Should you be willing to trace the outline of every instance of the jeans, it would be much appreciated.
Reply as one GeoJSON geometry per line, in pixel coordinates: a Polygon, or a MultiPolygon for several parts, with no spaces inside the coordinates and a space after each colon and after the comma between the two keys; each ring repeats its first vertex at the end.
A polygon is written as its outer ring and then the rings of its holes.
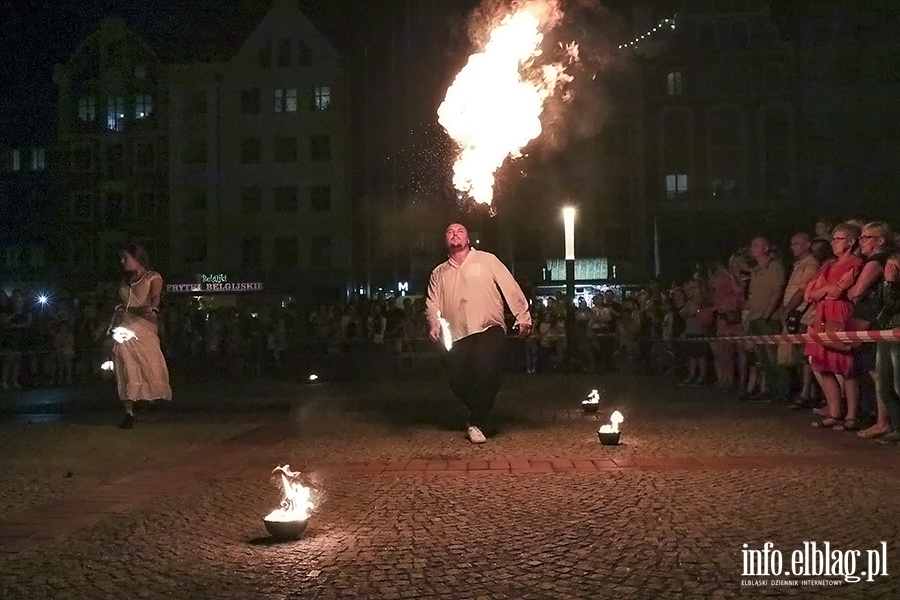
{"type": "MultiPolygon", "coordinates": [[[[780,395],[787,396],[789,390],[785,389],[786,381],[777,363],[777,346],[773,344],[757,344],[754,349],[760,367],[765,374],[767,386],[775,391],[780,395]]],[[[756,319],[749,322],[748,331],[749,335],[769,335],[780,334],[782,330],[782,322],[776,319],[756,319]]]]}
{"type": "Polygon", "coordinates": [[[896,431],[900,431],[900,342],[876,342],[876,386],[884,403],[891,426],[896,431]]]}
{"type": "Polygon", "coordinates": [[[493,326],[483,332],[467,336],[454,342],[447,356],[447,366],[451,391],[470,409],[469,424],[484,429],[500,387],[503,368],[506,356],[506,343],[504,329],[499,326],[493,326]]]}

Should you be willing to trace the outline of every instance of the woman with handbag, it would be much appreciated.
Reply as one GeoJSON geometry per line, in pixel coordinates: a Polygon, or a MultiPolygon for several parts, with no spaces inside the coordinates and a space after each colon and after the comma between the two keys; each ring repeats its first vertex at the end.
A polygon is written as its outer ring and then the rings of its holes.
{"type": "MultiPolygon", "coordinates": [[[[846,295],[856,281],[863,266],[863,260],[853,252],[859,241],[860,230],[847,222],[833,228],[831,245],[836,258],[826,262],[805,289],[804,301],[813,302],[816,308],[816,318],[809,330],[813,333],[844,331],[851,316],[853,304],[846,295]]],[[[842,392],[838,377],[853,377],[853,362],[848,345],[840,342],[809,342],[804,353],[809,356],[812,369],[826,397],[828,414],[811,424],[818,428],[851,427],[856,424],[859,409],[858,396],[848,394],[846,415],[842,409],[842,392]]]]}
{"type": "MultiPolygon", "coordinates": [[[[866,330],[871,328],[879,309],[879,292],[884,276],[885,265],[891,253],[889,248],[893,236],[887,224],[880,222],[871,222],[863,226],[860,237],[860,253],[866,261],[855,284],[848,292],[848,298],[854,302],[851,323],[852,330],[866,330]]],[[[859,437],[872,438],[889,433],[891,428],[877,382],[876,367],[876,347],[874,343],[864,343],[854,348],[851,352],[854,363],[854,374],[868,373],[875,385],[876,407],[876,422],[870,427],[858,433],[859,437]]],[[[846,394],[854,393],[859,397],[860,391],[858,380],[849,380],[845,382],[846,394]]]]}

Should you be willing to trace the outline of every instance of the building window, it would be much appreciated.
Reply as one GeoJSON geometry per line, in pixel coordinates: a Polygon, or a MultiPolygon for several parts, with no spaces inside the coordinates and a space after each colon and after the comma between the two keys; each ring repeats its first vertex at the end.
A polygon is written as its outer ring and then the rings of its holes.
{"type": "Polygon", "coordinates": [[[666,200],[684,200],[687,198],[688,190],[688,181],[687,174],[669,174],[665,176],[666,196],[666,200]]]}
{"type": "Polygon", "coordinates": [[[155,147],[152,141],[147,140],[145,141],[135,141],[133,152],[134,160],[134,167],[136,171],[149,172],[155,171],[156,167],[156,162],[155,147]]]}
{"type": "Polygon", "coordinates": [[[319,269],[330,268],[332,264],[331,247],[331,236],[328,234],[318,234],[311,237],[310,256],[311,267],[319,269]]]}
{"type": "Polygon", "coordinates": [[[83,97],[79,99],[78,112],[79,110],[79,119],[83,122],[93,122],[96,118],[96,102],[94,97],[83,97]]]}
{"type": "Polygon", "coordinates": [[[16,172],[21,171],[21,151],[18,149],[12,149],[10,152],[9,166],[9,170],[16,172]]]}
{"type": "Polygon", "coordinates": [[[272,48],[271,41],[266,40],[260,48],[259,53],[259,64],[261,68],[267,68],[271,67],[272,61],[272,48]]]}
{"type": "Polygon", "coordinates": [[[313,109],[323,111],[329,109],[331,105],[331,90],[330,86],[316,86],[313,90],[313,109]]]}
{"type": "Polygon", "coordinates": [[[297,161],[297,139],[293,137],[274,137],[273,154],[273,160],[277,163],[288,163],[297,161]]]}
{"type": "Polygon", "coordinates": [[[274,109],[276,113],[287,112],[297,112],[297,88],[277,88],[275,91],[275,102],[274,109]]]}
{"type": "Polygon", "coordinates": [[[312,61],[312,54],[310,46],[304,40],[297,40],[298,49],[297,56],[298,60],[297,61],[298,66],[310,66],[312,61]]]}
{"type": "Polygon", "coordinates": [[[261,110],[261,92],[259,88],[249,88],[241,91],[241,114],[258,114],[261,110]]]}
{"type": "Polygon", "coordinates": [[[185,150],[185,155],[184,162],[187,164],[203,164],[207,162],[207,144],[205,139],[195,139],[189,141],[185,150]]]}
{"type": "Polygon", "coordinates": [[[207,240],[203,237],[190,237],[185,240],[183,250],[183,257],[185,262],[194,263],[202,263],[207,261],[207,240]]]}
{"type": "Polygon", "coordinates": [[[41,171],[46,169],[46,150],[43,148],[33,148],[31,154],[31,166],[32,170],[37,171],[41,171]]]}
{"type": "Polygon", "coordinates": [[[147,71],[146,65],[136,65],[134,68],[134,77],[137,79],[146,79],[147,71]]]}
{"type": "Polygon", "coordinates": [[[749,32],[749,28],[747,22],[742,20],[736,20],[731,23],[731,40],[734,46],[738,48],[746,48],[749,44],[750,37],[749,32]]]}
{"type": "Polygon", "coordinates": [[[298,236],[283,236],[274,238],[274,261],[276,266],[283,267],[295,267],[298,263],[298,236]]]}
{"type": "Polygon", "coordinates": [[[331,160],[331,154],[330,135],[315,135],[311,137],[310,144],[310,156],[311,160],[321,162],[331,160]]]}
{"type": "Polygon", "coordinates": [[[262,198],[261,189],[257,187],[246,187],[241,189],[241,213],[246,214],[260,214],[262,211],[262,198]]]}
{"type": "Polygon", "coordinates": [[[261,143],[259,139],[255,138],[244,138],[241,143],[241,164],[258,164],[261,159],[261,143]]]}
{"type": "Polygon", "coordinates": [[[122,144],[113,144],[106,147],[106,160],[105,162],[106,174],[111,177],[122,177],[124,174],[124,152],[122,144]]]}
{"type": "Polygon", "coordinates": [[[277,56],[277,66],[282,67],[290,66],[291,62],[291,40],[288,38],[283,38],[278,41],[277,56]]]}
{"type": "Polygon", "coordinates": [[[672,96],[679,96],[684,94],[683,76],[680,71],[672,71],[667,74],[666,83],[666,94],[672,96]]]}
{"type": "Polygon", "coordinates": [[[152,95],[148,94],[137,94],[135,97],[135,119],[139,120],[148,118],[152,115],[153,107],[152,95]]]}
{"type": "Polygon", "coordinates": [[[280,186],[273,189],[273,204],[276,212],[284,213],[297,211],[297,186],[280,186]]]}
{"type": "Polygon", "coordinates": [[[120,96],[107,99],[107,129],[121,132],[123,129],[125,116],[124,109],[124,98],[120,96]]]}
{"type": "Polygon", "coordinates": [[[194,188],[189,188],[186,193],[185,212],[189,213],[204,212],[208,209],[208,195],[206,187],[196,187],[194,188]]]}
{"type": "Polygon", "coordinates": [[[262,240],[258,237],[251,237],[249,238],[242,238],[241,243],[241,263],[243,268],[257,268],[262,266],[262,240]]]}
{"type": "Polygon", "coordinates": [[[70,149],[70,171],[74,173],[79,173],[90,172],[92,169],[92,152],[90,146],[77,146],[70,149]]]}
{"type": "Polygon", "coordinates": [[[316,212],[325,211],[329,211],[331,208],[331,187],[327,185],[310,186],[310,198],[311,210],[316,212]]]}

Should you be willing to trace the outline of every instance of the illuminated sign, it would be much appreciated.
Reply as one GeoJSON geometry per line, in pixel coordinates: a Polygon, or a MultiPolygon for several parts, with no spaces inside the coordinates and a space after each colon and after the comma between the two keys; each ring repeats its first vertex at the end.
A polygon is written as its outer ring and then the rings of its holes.
{"type": "Polygon", "coordinates": [[[244,292],[261,291],[265,288],[263,282],[217,282],[215,283],[203,283],[169,284],[166,285],[166,291],[172,293],[213,293],[244,292]]]}
{"type": "Polygon", "coordinates": [[[400,291],[401,295],[401,296],[405,296],[406,294],[409,290],[409,283],[407,282],[398,282],[398,291],[400,291]]]}
{"type": "Polygon", "coordinates": [[[214,274],[200,274],[199,277],[201,283],[226,283],[228,279],[227,275],[223,273],[218,273],[214,274]]]}

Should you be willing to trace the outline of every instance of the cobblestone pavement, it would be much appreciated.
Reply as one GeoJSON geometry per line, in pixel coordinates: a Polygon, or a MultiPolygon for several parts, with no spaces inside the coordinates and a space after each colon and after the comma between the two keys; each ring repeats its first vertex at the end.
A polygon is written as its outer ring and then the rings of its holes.
{"type": "Polygon", "coordinates": [[[439,380],[298,385],[292,411],[186,454],[20,513],[0,513],[0,598],[555,598],[900,597],[899,448],[876,445],[845,433],[812,430],[808,417],[779,407],[742,404],[714,391],[626,377],[521,377],[509,378],[497,406],[498,430],[483,447],[466,444],[460,430],[461,416],[439,380]],[[768,540],[782,553],[785,569],[804,542],[829,543],[833,549],[862,551],[855,573],[866,570],[867,550],[878,550],[885,541],[888,575],[852,584],[834,576],[818,587],[788,585],[806,578],[743,576],[742,548],[761,549],[768,540]],[[308,465],[324,493],[300,541],[276,544],[266,533],[260,518],[278,505],[279,493],[268,476],[274,464],[308,465]],[[595,431],[614,407],[626,414],[622,446],[599,446],[595,431]],[[603,387],[606,397],[596,417],[581,414],[580,399],[592,387],[603,387]]]}

